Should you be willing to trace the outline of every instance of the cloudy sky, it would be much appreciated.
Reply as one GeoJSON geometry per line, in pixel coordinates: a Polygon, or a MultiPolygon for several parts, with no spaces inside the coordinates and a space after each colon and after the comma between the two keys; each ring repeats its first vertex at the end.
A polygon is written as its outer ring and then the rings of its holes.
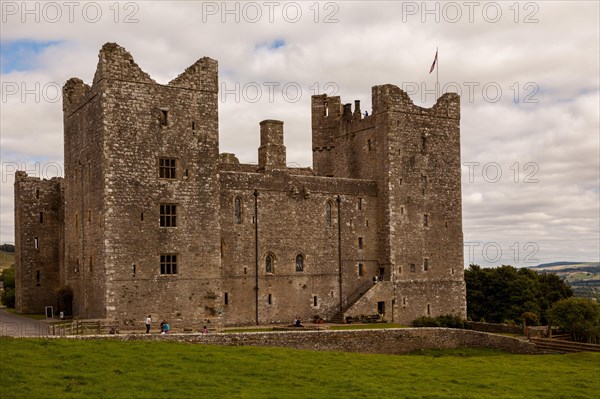
{"type": "Polygon", "coordinates": [[[201,57],[208,56],[219,61],[220,87],[220,152],[234,152],[242,162],[256,163],[261,119],[283,119],[289,164],[311,166],[310,95],[320,93],[341,96],[344,103],[359,99],[363,109],[370,110],[372,85],[391,83],[405,89],[416,104],[430,107],[435,101],[436,71],[442,90],[461,93],[463,223],[466,264],[526,266],[555,261],[599,261],[599,73],[600,30],[598,2],[335,2],[37,2],[5,1],[1,3],[1,86],[0,121],[2,170],[0,242],[14,242],[13,185],[16,168],[45,179],[62,173],[63,144],[60,88],[70,76],[91,83],[101,45],[115,41],[127,49],[141,67],[160,83],[168,82],[201,57]],[[439,52],[438,70],[428,74],[437,48],[439,52]]]}

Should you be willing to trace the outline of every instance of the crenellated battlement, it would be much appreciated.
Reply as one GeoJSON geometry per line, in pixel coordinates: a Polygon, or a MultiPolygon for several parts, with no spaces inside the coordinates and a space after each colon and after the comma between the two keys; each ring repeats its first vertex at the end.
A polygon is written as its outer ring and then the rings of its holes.
{"type": "Polygon", "coordinates": [[[81,79],[74,77],[69,79],[63,86],[63,110],[65,115],[69,115],[90,99],[99,89],[101,82],[108,80],[116,80],[128,82],[142,83],[163,86],[210,92],[216,94],[218,90],[218,62],[208,57],[202,57],[166,85],[161,85],[151,78],[149,74],[142,70],[133,57],[126,49],[115,43],[106,43],[101,48],[92,86],[85,84],[81,79]]]}
{"type": "Polygon", "coordinates": [[[99,53],[99,59],[93,81],[94,86],[103,79],[113,79],[148,83],[157,84],[147,73],[142,70],[134,60],[131,54],[124,48],[115,43],[105,43],[102,47],[99,53]]]}
{"type": "Polygon", "coordinates": [[[395,112],[417,114],[428,116],[460,119],[460,96],[454,93],[447,93],[442,95],[431,108],[426,108],[415,105],[407,93],[397,86],[389,84],[372,87],[372,94],[373,114],[377,114],[387,112],[395,112]]]}
{"type": "Polygon", "coordinates": [[[218,62],[208,57],[203,57],[197,61],[176,78],[169,82],[168,86],[187,88],[190,89],[208,91],[214,93],[218,93],[218,62]]]}

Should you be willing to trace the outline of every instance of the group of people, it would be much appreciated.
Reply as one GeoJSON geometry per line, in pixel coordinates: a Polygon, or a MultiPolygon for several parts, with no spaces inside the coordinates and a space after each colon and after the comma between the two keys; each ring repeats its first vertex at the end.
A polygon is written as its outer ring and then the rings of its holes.
{"type": "Polygon", "coordinates": [[[301,324],[301,320],[300,317],[296,317],[293,323],[293,326],[296,327],[305,327],[301,324]]]}
{"type": "MultiPolygon", "coordinates": [[[[160,328],[161,334],[169,334],[171,329],[170,325],[169,324],[166,320],[163,320],[160,325],[160,328]]],[[[148,315],[148,316],[145,322],[146,330],[146,334],[149,334],[152,321],[151,315],[148,315]]],[[[203,328],[202,333],[204,334],[208,333],[208,329],[206,325],[204,325],[203,328]]]]}
{"type": "MultiPolygon", "coordinates": [[[[171,329],[169,323],[165,320],[163,320],[160,325],[161,334],[169,334],[169,333],[171,329]]],[[[145,322],[146,330],[146,334],[149,334],[152,321],[151,315],[148,315],[148,316],[145,322]]]]}

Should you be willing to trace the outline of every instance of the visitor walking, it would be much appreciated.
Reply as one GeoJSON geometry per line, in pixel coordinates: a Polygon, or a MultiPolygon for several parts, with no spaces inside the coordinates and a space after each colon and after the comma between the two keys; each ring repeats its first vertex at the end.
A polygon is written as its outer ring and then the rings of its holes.
{"type": "Polygon", "coordinates": [[[151,315],[148,315],[148,316],[145,323],[146,327],[146,334],[148,334],[150,330],[152,319],[151,320],[151,315]]]}

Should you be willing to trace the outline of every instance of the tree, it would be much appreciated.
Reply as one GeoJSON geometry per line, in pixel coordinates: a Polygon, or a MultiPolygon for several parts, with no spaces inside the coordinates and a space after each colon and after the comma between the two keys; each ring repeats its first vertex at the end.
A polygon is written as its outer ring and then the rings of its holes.
{"type": "Polygon", "coordinates": [[[1,297],[2,303],[6,306],[10,308],[15,308],[15,269],[11,266],[10,268],[4,269],[0,275],[0,278],[3,283],[4,290],[1,297]]]}
{"type": "Polygon", "coordinates": [[[11,244],[3,244],[1,245],[0,246],[0,251],[9,252],[15,253],[15,245],[11,244]]]}
{"type": "Polygon", "coordinates": [[[574,340],[580,342],[596,343],[600,341],[600,305],[587,298],[576,298],[572,297],[557,301],[547,312],[547,317],[551,323],[558,326],[572,335],[574,340]]]}
{"type": "Polygon", "coordinates": [[[465,271],[465,280],[467,287],[467,311],[469,319],[477,321],[483,319],[489,322],[499,323],[508,320],[516,321],[521,320],[524,313],[536,313],[542,323],[546,322],[546,310],[556,301],[573,295],[572,291],[561,278],[553,274],[540,274],[530,269],[525,268],[517,269],[508,265],[495,268],[482,268],[477,265],[470,265],[469,269],[465,271]]]}

